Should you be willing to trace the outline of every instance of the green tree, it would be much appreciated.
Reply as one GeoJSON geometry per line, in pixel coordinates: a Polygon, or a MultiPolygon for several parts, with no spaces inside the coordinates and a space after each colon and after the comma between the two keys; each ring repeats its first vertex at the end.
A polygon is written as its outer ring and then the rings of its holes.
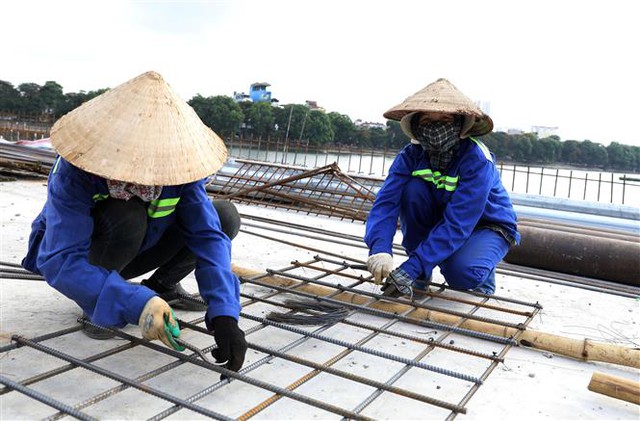
{"type": "Polygon", "coordinates": [[[616,169],[622,171],[634,170],[636,168],[634,152],[632,147],[615,142],[611,142],[611,144],[607,147],[608,159],[611,169],[616,169]]]}
{"type": "Polygon", "coordinates": [[[267,102],[254,103],[250,108],[249,106],[245,114],[245,122],[251,129],[253,135],[258,138],[265,139],[269,137],[274,130],[275,118],[272,110],[273,108],[271,104],[267,102]]]}
{"type": "Polygon", "coordinates": [[[513,155],[512,156],[516,161],[526,163],[530,159],[532,151],[532,140],[530,136],[525,134],[523,135],[516,135],[514,138],[513,147],[512,151],[513,155]]]}
{"type": "Polygon", "coordinates": [[[531,142],[531,153],[529,159],[530,162],[539,163],[549,163],[544,143],[538,139],[532,139],[531,142]]]}
{"type": "Polygon", "coordinates": [[[64,106],[65,98],[62,86],[53,81],[47,81],[39,90],[38,94],[42,105],[41,113],[52,115],[59,115],[58,110],[64,106]]]}
{"type": "Polygon", "coordinates": [[[382,149],[386,147],[388,137],[385,130],[381,128],[377,127],[372,127],[368,129],[370,133],[370,143],[373,148],[382,149]]]}
{"type": "Polygon", "coordinates": [[[331,112],[327,114],[330,121],[334,135],[333,142],[339,144],[353,144],[355,136],[357,130],[355,125],[352,121],[349,116],[335,112],[331,112]]]}
{"type": "Polygon", "coordinates": [[[590,167],[606,167],[608,163],[608,156],[606,148],[601,144],[592,142],[588,140],[585,140],[579,144],[581,151],[582,159],[583,159],[582,163],[590,167]]]}
{"type": "Polygon", "coordinates": [[[563,143],[561,158],[563,162],[570,164],[578,165],[583,162],[582,151],[578,142],[574,140],[568,140],[563,143]]]}
{"type": "Polygon", "coordinates": [[[11,83],[4,81],[0,80],[0,111],[17,112],[21,111],[22,105],[22,98],[19,91],[11,83]]]}
{"type": "Polygon", "coordinates": [[[372,134],[367,128],[363,127],[358,127],[357,129],[355,146],[363,148],[370,148],[372,145],[372,134]]]}
{"type": "Polygon", "coordinates": [[[223,138],[232,138],[244,119],[244,116],[239,105],[230,97],[226,96],[222,96],[204,97],[198,94],[187,102],[194,109],[203,122],[223,138]]]}
{"type": "Polygon", "coordinates": [[[302,138],[306,138],[309,139],[309,144],[317,146],[324,145],[331,142],[334,138],[334,134],[330,119],[324,111],[316,110],[309,110],[302,138]]]}
{"type": "Polygon", "coordinates": [[[543,163],[549,163],[547,164],[556,163],[560,159],[561,155],[562,148],[562,144],[558,136],[551,136],[546,138],[540,139],[539,143],[542,145],[543,150],[542,155],[543,163]]]}
{"type": "Polygon", "coordinates": [[[22,103],[22,107],[21,112],[29,114],[39,114],[43,112],[44,108],[44,104],[39,94],[41,86],[35,83],[23,83],[18,86],[18,90],[23,100],[22,103]]]}
{"type": "Polygon", "coordinates": [[[84,103],[100,95],[109,89],[106,88],[93,91],[86,92],[81,90],[78,94],[74,92],[65,94],[63,104],[58,107],[56,111],[56,115],[60,116],[64,115],[78,107],[84,103]]]}
{"type": "Polygon", "coordinates": [[[512,139],[511,136],[504,132],[492,132],[478,138],[480,140],[493,152],[497,159],[502,160],[507,160],[511,159],[513,154],[511,150],[512,139]]]}
{"type": "Polygon", "coordinates": [[[277,111],[275,114],[276,125],[278,126],[278,137],[283,140],[288,139],[298,139],[302,133],[303,123],[306,123],[307,113],[309,112],[309,108],[305,105],[297,104],[287,104],[277,111]]]}
{"type": "Polygon", "coordinates": [[[399,122],[394,120],[387,120],[386,124],[387,128],[386,132],[388,141],[388,149],[400,149],[406,145],[411,140],[402,130],[399,122]]]}

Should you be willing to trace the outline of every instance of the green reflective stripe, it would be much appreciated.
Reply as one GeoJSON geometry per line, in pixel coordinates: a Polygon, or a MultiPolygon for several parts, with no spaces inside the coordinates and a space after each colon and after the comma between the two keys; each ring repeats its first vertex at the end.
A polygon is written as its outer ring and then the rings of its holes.
{"type": "MultiPolygon", "coordinates": [[[[421,170],[416,170],[412,172],[412,176],[432,175],[433,173],[431,169],[425,169],[421,170]]],[[[441,174],[437,171],[434,173],[437,175],[441,174]]]]}
{"type": "Polygon", "coordinates": [[[158,218],[166,216],[174,212],[177,204],[181,198],[175,198],[157,199],[150,202],[147,212],[149,217],[154,218],[158,218]]]}
{"type": "Polygon", "coordinates": [[[52,173],[55,174],[57,171],[58,166],[60,161],[60,157],[59,155],[55,162],[52,173]]]}
{"type": "Polygon", "coordinates": [[[426,181],[434,183],[439,190],[443,188],[448,191],[454,191],[457,187],[459,176],[451,177],[453,176],[446,176],[442,175],[439,171],[433,171],[430,169],[425,169],[421,170],[416,170],[412,172],[412,176],[416,176],[421,178],[426,181]]]}
{"type": "Polygon", "coordinates": [[[97,202],[97,201],[104,200],[110,197],[109,194],[99,194],[99,193],[92,196],[93,200],[97,202]]]}
{"type": "MultiPolygon", "coordinates": [[[[455,191],[459,178],[460,177],[453,177],[445,176],[443,182],[443,188],[448,191],[455,191]]],[[[439,184],[437,188],[442,188],[439,184]]]]}
{"type": "Polygon", "coordinates": [[[471,140],[478,145],[487,159],[493,162],[493,158],[492,157],[490,151],[486,145],[480,141],[472,137],[470,137],[471,140]]]}

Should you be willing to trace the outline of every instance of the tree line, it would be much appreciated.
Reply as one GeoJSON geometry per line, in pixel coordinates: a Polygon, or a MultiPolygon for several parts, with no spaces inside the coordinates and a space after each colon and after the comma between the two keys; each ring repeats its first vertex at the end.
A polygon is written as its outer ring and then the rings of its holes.
{"type": "MultiPolygon", "coordinates": [[[[237,102],[229,96],[220,95],[206,97],[199,94],[186,101],[192,106],[203,122],[225,139],[292,141],[302,145],[314,147],[329,147],[334,146],[373,149],[398,150],[408,143],[409,139],[402,131],[398,122],[387,119],[385,127],[357,125],[348,115],[333,111],[329,112],[319,109],[312,109],[302,104],[289,104],[282,106],[275,106],[267,102],[237,102]]],[[[559,165],[581,166],[615,171],[640,172],[640,147],[613,142],[607,146],[588,140],[562,140],[557,136],[539,138],[536,133],[510,134],[502,132],[492,132],[480,138],[501,161],[550,166],[559,165]]],[[[48,81],[42,86],[35,83],[23,83],[15,87],[9,82],[0,80],[0,111],[10,114],[40,116],[46,121],[53,121],[87,101],[105,92],[108,88],[85,92],[64,93],[61,85],[53,81],[48,81]]]]}

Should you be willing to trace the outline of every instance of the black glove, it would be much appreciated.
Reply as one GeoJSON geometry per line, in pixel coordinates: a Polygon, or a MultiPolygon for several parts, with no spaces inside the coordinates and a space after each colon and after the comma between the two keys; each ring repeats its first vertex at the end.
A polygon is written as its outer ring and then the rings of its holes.
{"type": "Polygon", "coordinates": [[[239,327],[236,319],[229,316],[221,316],[213,318],[210,325],[213,331],[215,340],[218,346],[216,349],[212,350],[212,355],[218,363],[226,362],[225,367],[234,371],[238,371],[243,365],[247,348],[247,344],[244,333],[239,327]]]}

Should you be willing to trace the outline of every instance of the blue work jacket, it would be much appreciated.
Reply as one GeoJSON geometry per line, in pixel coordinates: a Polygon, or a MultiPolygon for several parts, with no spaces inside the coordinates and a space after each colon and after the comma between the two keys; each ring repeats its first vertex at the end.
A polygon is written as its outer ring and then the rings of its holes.
{"type": "Polygon", "coordinates": [[[405,238],[414,234],[409,226],[404,228],[404,243],[419,245],[414,249],[407,250],[409,257],[400,267],[415,278],[424,275],[429,276],[435,266],[441,263],[461,247],[479,224],[501,231],[508,241],[518,244],[520,237],[517,231],[517,218],[510,198],[501,181],[499,173],[494,163],[495,159],[485,145],[474,139],[464,139],[446,171],[441,173],[431,169],[428,153],[419,145],[413,143],[406,146],[396,157],[389,170],[389,174],[377,195],[366,222],[365,241],[372,254],[384,252],[392,254],[393,239],[396,232],[403,194],[412,194],[404,190],[410,180],[418,176],[424,180],[423,188],[430,189],[435,203],[418,203],[411,201],[413,207],[401,211],[419,214],[424,210],[416,207],[435,207],[439,218],[426,238],[405,238]]]}
{"type": "MultiPolygon", "coordinates": [[[[110,197],[105,179],[79,169],[58,156],[49,176],[47,200],[41,212],[33,222],[27,254],[22,263],[23,267],[35,273],[41,274],[51,286],[78,304],[94,323],[105,326],[122,327],[128,323],[136,324],[146,302],[156,294],[147,287],[125,281],[118,272],[89,264],[88,258],[94,226],[91,211],[99,200],[110,197]]],[[[207,320],[220,316],[239,317],[239,280],[231,269],[231,241],[222,231],[217,213],[206,193],[204,180],[181,185],[164,186],[158,200],[150,203],[148,210],[148,227],[139,254],[156,244],[170,226],[177,225],[184,236],[186,245],[197,257],[195,274],[201,296],[208,305],[207,320]]]]}

